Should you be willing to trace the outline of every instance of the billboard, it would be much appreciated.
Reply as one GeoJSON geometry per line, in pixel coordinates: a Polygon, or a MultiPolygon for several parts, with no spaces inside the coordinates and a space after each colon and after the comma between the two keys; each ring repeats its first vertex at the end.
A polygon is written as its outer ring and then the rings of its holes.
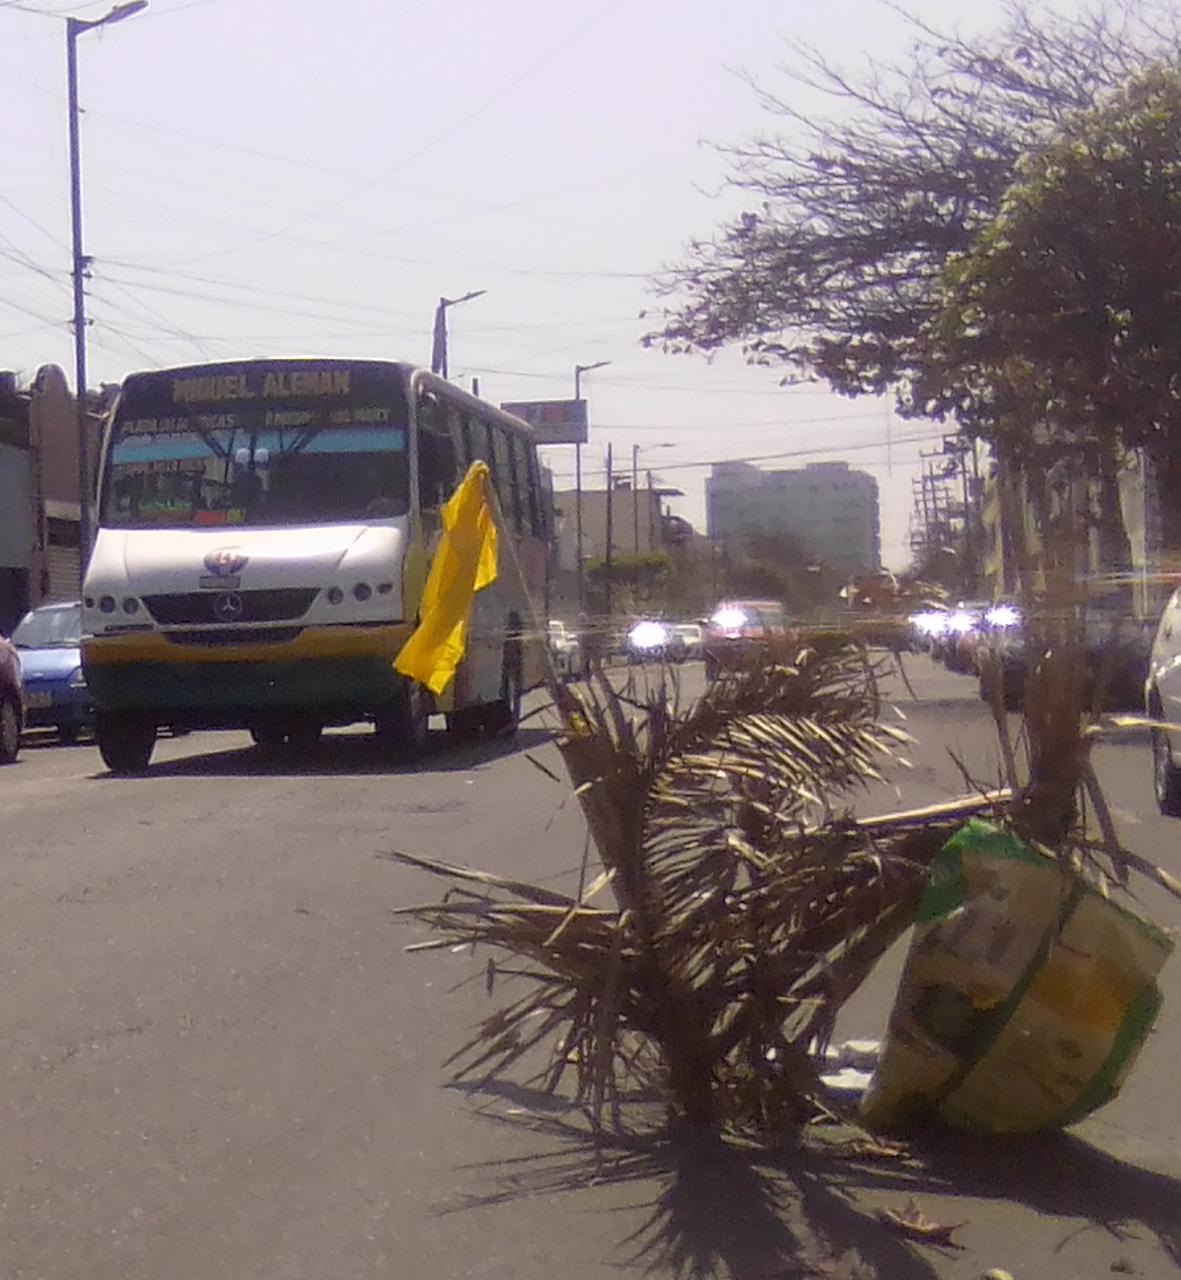
{"type": "Polygon", "coordinates": [[[502,403],[500,407],[503,411],[527,421],[533,427],[538,445],[585,444],[588,436],[587,401],[574,400],[518,402],[502,403]]]}

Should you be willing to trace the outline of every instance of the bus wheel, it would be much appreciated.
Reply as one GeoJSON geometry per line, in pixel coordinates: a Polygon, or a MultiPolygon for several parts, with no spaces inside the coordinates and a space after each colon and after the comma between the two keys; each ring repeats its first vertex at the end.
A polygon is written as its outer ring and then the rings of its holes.
{"type": "Polygon", "coordinates": [[[118,775],[140,774],[147,771],[156,737],[156,724],[150,716],[134,712],[100,712],[96,718],[95,733],[101,757],[111,772],[118,775]]]}
{"type": "Polygon", "coordinates": [[[319,748],[323,732],[323,725],[318,721],[301,717],[293,720],[287,728],[287,744],[291,752],[299,757],[312,754],[319,748]]]}
{"type": "Polygon", "coordinates": [[[260,721],[250,727],[249,732],[254,743],[259,750],[268,755],[277,754],[283,750],[287,740],[287,732],[283,725],[274,721],[260,721]]]}
{"type": "Polygon", "coordinates": [[[506,647],[502,667],[501,694],[499,699],[484,710],[484,726],[487,733],[494,737],[511,737],[516,731],[520,722],[522,695],[521,655],[516,645],[506,647]]]}
{"type": "Polygon", "coordinates": [[[482,708],[477,707],[466,707],[446,714],[446,723],[449,736],[458,744],[475,742],[481,733],[483,718],[482,708]]]}
{"type": "Polygon", "coordinates": [[[408,762],[417,760],[425,754],[429,740],[429,722],[433,707],[432,695],[425,687],[413,680],[404,680],[400,693],[375,715],[375,730],[380,748],[397,759],[408,762]]]}

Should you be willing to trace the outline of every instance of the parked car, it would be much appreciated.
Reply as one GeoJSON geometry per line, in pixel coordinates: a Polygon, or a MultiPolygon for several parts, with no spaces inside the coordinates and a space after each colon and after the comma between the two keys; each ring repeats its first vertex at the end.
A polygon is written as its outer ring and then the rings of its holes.
{"type": "Polygon", "coordinates": [[[582,644],[576,632],[565,623],[559,620],[549,620],[548,625],[548,642],[555,669],[562,679],[573,680],[582,678],[585,674],[585,661],[582,644]]]}
{"type": "Polygon", "coordinates": [[[21,664],[15,647],[4,637],[0,635],[0,765],[14,763],[19,753],[24,714],[21,678],[21,664]]]}
{"type": "Polygon", "coordinates": [[[54,728],[61,742],[68,744],[75,742],[83,730],[94,726],[94,709],[81,667],[81,603],[71,602],[44,605],[25,615],[13,633],[13,643],[20,652],[25,708],[25,728],[54,728]]]}
{"type": "MultiPolygon", "coordinates": [[[[1146,710],[1150,717],[1174,724],[1181,723],[1181,588],[1166,605],[1156,630],[1150,654],[1145,689],[1146,710]]],[[[1154,791],[1161,813],[1181,818],[1181,738],[1155,728],[1151,735],[1154,791]]]]}
{"type": "MultiPolygon", "coordinates": [[[[1151,626],[1125,617],[1122,609],[1097,601],[1090,603],[1082,622],[1088,698],[1093,698],[1102,686],[1104,709],[1126,709],[1137,706],[1150,679],[1151,626]]],[[[999,605],[992,612],[1007,619],[1003,624],[994,622],[981,639],[976,655],[982,699],[992,696],[988,683],[993,670],[999,671],[1003,705],[1012,712],[1024,708],[1029,671],[1030,639],[1025,621],[1013,606],[999,605]],[[996,657],[998,665],[993,669],[984,660],[987,653],[996,657]]]]}
{"type": "Polygon", "coordinates": [[[765,648],[778,640],[786,640],[792,633],[784,606],[777,601],[757,600],[741,600],[721,602],[710,618],[704,645],[704,656],[707,680],[715,680],[723,670],[739,664],[761,648],[765,648]]]}
{"type": "Polygon", "coordinates": [[[669,646],[669,655],[672,661],[683,662],[701,658],[704,650],[705,636],[705,627],[700,623],[682,623],[673,625],[669,646]]]}

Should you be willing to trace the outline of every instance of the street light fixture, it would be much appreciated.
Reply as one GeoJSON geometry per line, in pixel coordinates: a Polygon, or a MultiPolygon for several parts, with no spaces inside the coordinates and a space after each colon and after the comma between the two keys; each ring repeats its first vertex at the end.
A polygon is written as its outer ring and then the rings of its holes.
{"type": "MultiPolygon", "coordinates": [[[[640,533],[638,475],[638,462],[640,451],[675,448],[675,444],[670,441],[647,445],[632,444],[632,487],[634,551],[637,556],[640,551],[640,533]]],[[[652,541],[652,521],[650,508],[649,513],[650,545],[652,541]]],[[[649,509],[651,506],[651,472],[649,472],[649,509]]]]}
{"type": "MultiPolygon", "coordinates": [[[[576,518],[576,552],[577,594],[580,617],[585,611],[583,548],[581,450],[581,441],[575,441],[575,474],[576,492],[575,496],[576,518]]],[[[586,365],[575,364],[574,369],[574,389],[576,402],[581,401],[581,379],[583,374],[609,366],[612,362],[609,359],[586,365]]],[[[611,502],[610,494],[608,489],[607,503],[611,502]]]]}
{"type": "Polygon", "coordinates": [[[79,533],[80,575],[84,574],[90,546],[90,471],[87,441],[87,377],[85,301],[84,284],[89,263],[83,251],[77,63],[77,39],[86,32],[121,21],[138,13],[147,7],[148,0],[130,0],[113,8],[104,17],[91,21],[70,17],[66,21],[69,152],[71,198],[73,301],[73,321],[75,349],[76,410],[78,441],[79,533]]]}
{"type": "Polygon", "coordinates": [[[431,365],[432,372],[438,374],[446,379],[448,375],[448,361],[446,315],[450,308],[483,296],[487,291],[482,289],[468,292],[460,297],[452,299],[441,296],[435,313],[431,365]]]}

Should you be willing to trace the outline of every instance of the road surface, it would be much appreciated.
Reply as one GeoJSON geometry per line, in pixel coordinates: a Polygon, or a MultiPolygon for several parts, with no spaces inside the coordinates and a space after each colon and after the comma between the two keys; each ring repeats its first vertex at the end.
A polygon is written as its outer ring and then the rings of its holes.
{"type": "MultiPolygon", "coordinates": [[[[1181,961],[1165,971],[1165,1016],[1124,1096],[1067,1142],[927,1152],[920,1164],[753,1161],[731,1151],[640,1148],[599,1168],[585,1145],[562,1136],[568,1109],[509,1086],[480,1099],[448,1086],[442,1063],[489,1004],[481,981],[454,988],[477,968],[467,956],[407,956],[413,930],[390,919],[390,908],[434,894],[430,879],[377,856],[398,847],[569,886],[584,847],[578,807],[526,757],[558,762],[542,728],[530,726],[513,746],[441,753],[411,772],[382,767],[364,735],[332,734],[316,766],[300,772],[265,764],[243,735],[205,734],[161,742],[149,777],[111,779],[92,748],[31,747],[0,778],[0,1276],[3,1280],[464,1278],[494,1280],[637,1275],[967,1277],[995,1265],[1023,1278],[1177,1274],[1181,1250],[1181,1139],[1173,1072],[1181,1055],[1181,961]],[[903,1207],[913,1194],[931,1218],[959,1223],[963,1251],[909,1248],[874,1222],[879,1206],[903,1207]]],[[[917,701],[899,685],[895,704],[920,742],[899,790],[868,797],[865,810],[943,799],[961,789],[950,747],[981,777],[996,776],[991,732],[969,681],[911,659],[917,701]]],[[[1134,846],[1181,871],[1181,824],[1154,816],[1146,744],[1132,736],[1101,751],[1101,773],[1134,846]]],[[[850,1005],[843,1022],[848,1033],[878,1035],[892,999],[895,955],[850,1005]]],[[[1155,895],[1146,904],[1163,925],[1181,924],[1181,904],[1155,895]]]]}

